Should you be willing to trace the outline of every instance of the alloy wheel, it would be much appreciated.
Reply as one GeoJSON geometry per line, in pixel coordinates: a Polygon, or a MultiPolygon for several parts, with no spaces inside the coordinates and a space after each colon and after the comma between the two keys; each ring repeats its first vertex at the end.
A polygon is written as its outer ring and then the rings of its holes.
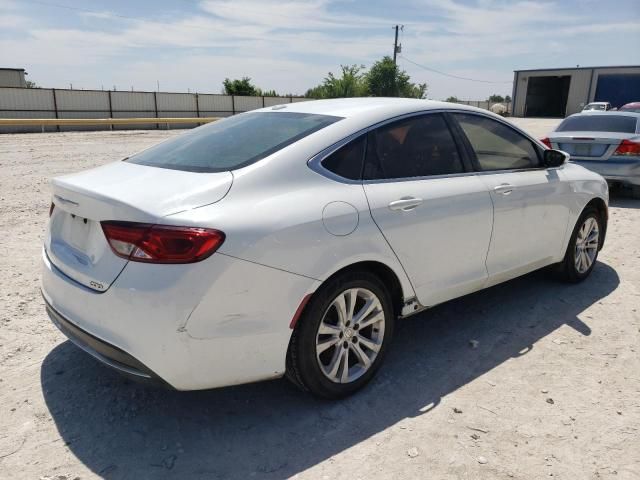
{"type": "Polygon", "coordinates": [[[598,223],[594,217],[587,217],[579,229],[576,239],[574,261],[575,267],[578,273],[582,274],[589,270],[595,260],[599,243],[599,232],[598,223]]]}
{"type": "Polygon", "coordinates": [[[320,323],[316,337],[316,356],[320,367],[324,375],[334,383],[349,383],[356,380],[369,370],[378,355],[384,338],[385,324],[385,315],[379,298],[372,291],[362,288],[351,288],[337,295],[325,312],[320,323]]]}

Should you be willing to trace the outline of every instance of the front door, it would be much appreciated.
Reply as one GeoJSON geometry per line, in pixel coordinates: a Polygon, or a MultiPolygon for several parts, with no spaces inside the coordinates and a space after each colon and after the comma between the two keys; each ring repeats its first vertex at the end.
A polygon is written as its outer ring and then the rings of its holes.
{"type": "Polygon", "coordinates": [[[542,169],[540,148],[524,135],[507,125],[483,115],[469,114],[453,114],[466,137],[475,155],[476,167],[480,172],[478,176],[490,192],[494,208],[493,230],[491,243],[486,262],[491,285],[552,263],[557,257],[562,247],[569,217],[569,211],[566,200],[570,186],[560,178],[558,169],[542,169]]]}

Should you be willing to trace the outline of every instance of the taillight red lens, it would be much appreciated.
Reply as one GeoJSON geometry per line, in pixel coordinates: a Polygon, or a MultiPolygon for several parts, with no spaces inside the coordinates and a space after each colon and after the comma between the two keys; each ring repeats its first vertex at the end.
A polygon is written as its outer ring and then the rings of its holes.
{"type": "Polygon", "coordinates": [[[200,261],[208,257],[216,251],[224,241],[225,237],[224,233],[217,230],[200,228],[145,224],[130,222],[104,221],[101,225],[105,235],[114,253],[119,256],[132,261],[154,263],[191,263],[200,261]]]}
{"type": "Polygon", "coordinates": [[[545,138],[540,139],[541,142],[544,143],[547,147],[551,149],[552,147],[550,139],[545,137],[545,138]]]}
{"type": "Polygon", "coordinates": [[[619,145],[613,155],[618,156],[616,155],[631,156],[640,156],[640,143],[632,141],[625,139],[619,145]]]}
{"type": "Polygon", "coordinates": [[[51,217],[55,207],[55,204],[52,202],[50,206],[49,213],[49,217],[51,217]]]}

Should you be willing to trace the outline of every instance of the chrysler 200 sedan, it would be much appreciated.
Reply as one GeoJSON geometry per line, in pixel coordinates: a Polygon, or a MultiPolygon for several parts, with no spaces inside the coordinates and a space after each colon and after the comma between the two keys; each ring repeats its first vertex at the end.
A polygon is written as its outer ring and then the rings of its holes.
{"type": "Polygon", "coordinates": [[[124,374],[160,382],[179,390],[205,389],[286,376],[302,388],[322,397],[336,398],[351,394],[366,384],[379,368],[391,343],[396,319],[550,265],[568,281],[579,282],[591,273],[606,234],[608,189],[602,177],[566,160],[566,153],[550,149],[495,114],[470,107],[422,100],[359,98],[287,104],[241,114],[192,130],[116,163],[53,179],[50,218],[42,256],[44,264],[42,289],[50,319],[79,347],[124,374]]]}

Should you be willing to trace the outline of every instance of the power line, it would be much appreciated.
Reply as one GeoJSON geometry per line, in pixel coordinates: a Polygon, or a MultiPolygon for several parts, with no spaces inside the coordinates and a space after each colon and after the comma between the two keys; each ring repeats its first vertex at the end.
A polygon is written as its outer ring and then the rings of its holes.
{"type": "Polygon", "coordinates": [[[440,71],[423,65],[413,61],[402,55],[399,55],[402,59],[414,65],[429,71],[448,77],[463,80],[477,82],[481,83],[496,84],[501,84],[512,83],[512,81],[495,81],[485,80],[459,76],[440,71]]]}

